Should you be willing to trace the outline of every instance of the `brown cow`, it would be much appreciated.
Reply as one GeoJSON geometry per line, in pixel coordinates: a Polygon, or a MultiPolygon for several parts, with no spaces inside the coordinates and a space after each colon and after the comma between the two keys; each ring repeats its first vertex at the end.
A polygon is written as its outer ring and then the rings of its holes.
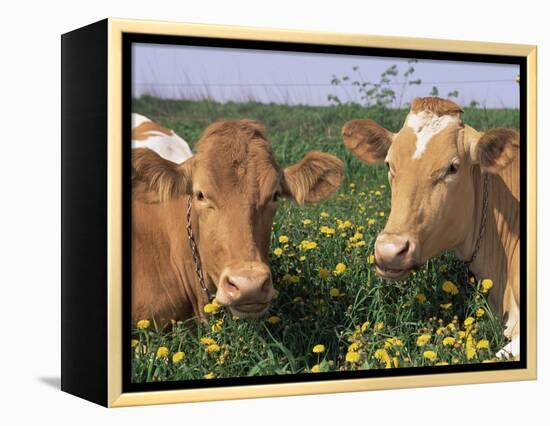
{"type": "Polygon", "coordinates": [[[345,124],[342,131],[345,147],[366,163],[386,163],[392,191],[391,211],[386,226],[377,238],[375,246],[376,273],[385,278],[396,279],[404,277],[414,268],[446,250],[453,250],[460,259],[467,262],[473,259],[469,269],[479,278],[491,278],[494,284],[489,297],[491,309],[504,320],[506,327],[505,334],[513,341],[504,350],[519,355],[519,135],[514,129],[494,128],[482,134],[461,121],[462,109],[452,101],[431,97],[414,99],[402,130],[394,134],[371,120],[353,120],[345,124]],[[484,193],[484,176],[487,176],[487,213],[484,232],[480,238],[484,193]],[[479,250],[474,252],[478,239],[480,243],[479,250]]]}
{"type": "Polygon", "coordinates": [[[286,197],[300,204],[319,202],[337,190],[343,178],[343,164],[337,157],[321,152],[311,151],[298,163],[282,170],[275,161],[270,144],[261,125],[252,120],[221,120],[207,127],[196,146],[196,154],[185,162],[177,164],[163,158],[150,149],[138,148],[133,150],[133,223],[132,242],[133,256],[132,319],[153,318],[160,325],[166,324],[172,319],[185,319],[195,315],[201,317],[208,298],[197,277],[197,269],[202,270],[206,287],[221,305],[227,305],[233,314],[243,318],[260,316],[267,311],[274,292],[268,260],[273,219],[280,197],[286,197]],[[186,230],[186,212],[190,196],[192,201],[191,218],[193,238],[196,242],[202,267],[196,268],[186,230]]]}

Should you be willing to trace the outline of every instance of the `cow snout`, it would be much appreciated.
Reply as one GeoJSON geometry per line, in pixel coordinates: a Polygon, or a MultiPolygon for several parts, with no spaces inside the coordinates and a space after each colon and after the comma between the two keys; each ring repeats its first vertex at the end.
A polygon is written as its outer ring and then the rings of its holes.
{"type": "Polygon", "coordinates": [[[378,236],[375,245],[375,255],[376,269],[378,274],[385,278],[395,279],[403,277],[409,273],[415,265],[416,242],[408,235],[404,234],[391,234],[383,233],[378,236]]]}
{"type": "Polygon", "coordinates": [[[237,268],[226,268],[221,277],[216,297],[220,304],[228,306],[235,315],[241,318],[253,317],[257,317],[266,312],[274,295],[271,273],[268,267],[263,264],[247,264],[237,268]]]}

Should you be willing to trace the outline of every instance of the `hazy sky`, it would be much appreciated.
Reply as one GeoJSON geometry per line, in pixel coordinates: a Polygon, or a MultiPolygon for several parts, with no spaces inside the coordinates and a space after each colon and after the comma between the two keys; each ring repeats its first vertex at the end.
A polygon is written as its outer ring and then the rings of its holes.
{"type": "Polygon", "coordinates": [[[421,60],[413,66],[417,69],[410,79],[423,81],[421,85],[407,86],[403,89],[404,73],[408,68],[407,59],[384,58],[327,54],[282,52],[238,49],[142,44],[133,44],[133,96],[138,97],[143,94],[150,94],[166,98],[185,99],[195,99],[206,96],[220,102],[253,100],[269,103],[328,105],[328,94],[335,94],[343,101],[360,101],[357,87],[350,84],[357,77],[362,81],[379,82],[381,73],[393,64],[398,65],[399,75],[393,78],[391,88],[398,94],[396,104],[409,102],[414,96],[427,96],[435,85],[438,89],[440,96],[445,97],[452,91],[459,90],[458,102],[466,106],[473,99],[488,107],[519,107],[519,86],[515,80],[520,71],[517,65],[484,64],[465,62],[421,60]],[[346,74],[351,79],[342,86],[330,85],[333,74],[340,78],[346,74]],[[359,67],[360,73],[352,71],[355,66],[359,67]]]}

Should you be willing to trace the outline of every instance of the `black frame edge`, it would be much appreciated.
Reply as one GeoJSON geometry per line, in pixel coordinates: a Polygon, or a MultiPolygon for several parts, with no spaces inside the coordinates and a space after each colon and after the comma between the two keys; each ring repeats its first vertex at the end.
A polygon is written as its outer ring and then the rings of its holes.
{"type": "Polygon", "coordinates": [[[108,19],[61,35],[61,245],[61,390],[104,406],[108,405],[107,331],[107,94],[108,19]]]}

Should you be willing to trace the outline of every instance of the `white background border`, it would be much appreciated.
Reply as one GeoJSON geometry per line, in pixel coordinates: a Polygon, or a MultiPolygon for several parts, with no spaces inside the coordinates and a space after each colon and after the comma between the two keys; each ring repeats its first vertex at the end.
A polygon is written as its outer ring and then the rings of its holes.
{"type": "Polygon", "coordinates": [[[537,382],[507,383],[248,400],[107,410],[58,391],[60,365],[60,34],[109,16],[117,17],[371,34],[537,44],[539,69],[539,153],[539,218],[549,217],[549,197],[544,184],[550,177],[550,169],[543,164],[549,153],[545,120],[549,112],[545,75],[550,73],[546,50],[550,45],[547,15],[544,11],[544,2],[527,0],[520,2],[496,1],[382,1],[376,2],[340,0],[331,2],[284,0],[270,2],[237,0],[207,1],[130,1],[50,2],[21,0],[4,4],[0,29],[2,40],[0,115],[2,128],[0,231],[1,334],[0,369],[1,399],[0,424],[23,424],[33,421],[86,425],[129,424],[168,425],[177,424],[302,424],[306,425],[393,424],[516,424],[531,421],[540,425],[547,418],[550,389],[548,368],[548,332],[549,318],[547,272],[544,262],[547,245],[548,221],[539,220],[539,276],[538,283],[539,329],[539,378],[537,382]]]}

